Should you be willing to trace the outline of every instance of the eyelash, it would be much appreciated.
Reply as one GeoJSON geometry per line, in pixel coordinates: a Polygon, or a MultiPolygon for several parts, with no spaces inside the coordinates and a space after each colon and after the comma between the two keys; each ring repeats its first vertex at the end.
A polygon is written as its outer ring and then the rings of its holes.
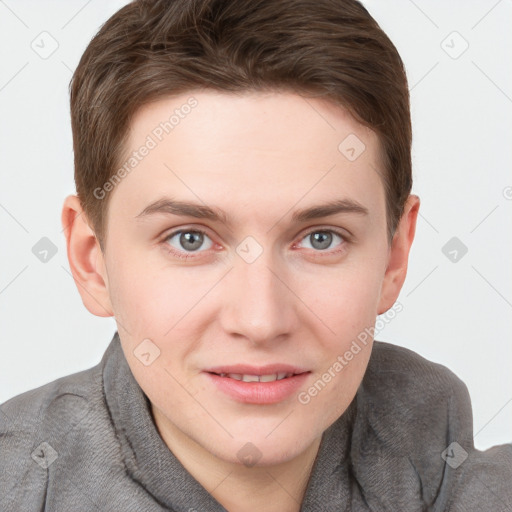
{"type": "MultiPolygon", "coordinates": [[[[166,235],[162,241],[163,244],[168,253],[169,253],[174,257],[185,260],[198,258],[201,256],[195,256],[194,254],[176,250],[167,243],[169,239],[173,238],[177,234],[189,232],[198,233],[208,236],[210,238],[207,232],[198,228],[182,228],[166,235]]],[[[344,251],[346,244],[350,243],[350,237],[345,233],[335,229],[329,228],[323,228],[315,228],[304,234],[300,240],[301,241],[314,233],[320,232],[325,233],[333,233],[340,237],[343,241],[340,245],[339,249],[332,251],[328,251],[312,250],[316,253],[314,257],[322,257],[325,255],[332,256],[344,251]]],[[[205,251],[198,251],[199,254],[205,251]]]]}

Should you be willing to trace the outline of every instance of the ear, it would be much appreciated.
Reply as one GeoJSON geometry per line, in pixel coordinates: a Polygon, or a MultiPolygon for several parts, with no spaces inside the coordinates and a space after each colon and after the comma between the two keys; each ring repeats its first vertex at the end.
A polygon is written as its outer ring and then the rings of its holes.
{"type": "Polygon", "coordinates": [[[378,315],[382,314],[392,307],[398,297],[406,277],[409,252],[414,239],[417,217],[420,205],[420,200],[418,196],[414,195],[410,195],[405,204],[403,213],[394,235],[388,257],[388,262],[384,278],[381,289],[381,293],[378,306],[378,315]]]}
{"type": "Polygon", "coordinates": [[[90,227],[86,216],[81,207],[79,199],[76,195],[70,195],[65,199],[61,216],[61,221],[66,238],[67,254],[71,271],[84,305],[92,314],[102,317],[114,316],[108,290],[108,281],[104,257],[94,232],[90,227]]]}

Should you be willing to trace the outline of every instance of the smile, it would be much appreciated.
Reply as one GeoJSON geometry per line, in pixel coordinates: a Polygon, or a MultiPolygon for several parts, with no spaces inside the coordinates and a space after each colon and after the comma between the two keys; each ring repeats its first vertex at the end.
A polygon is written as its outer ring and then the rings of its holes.
{"type": "Polygon", "coordinates": [[[222,373],[218,375],[221,377],[226,377],[240,381],[247,382],[272,382],[278,380],[280,380],[291,377],[295,374],[291,373],[279,372],[281,373],[276,373],[264,375],[236,374],[238,373],[222,373]]]}
{"type": "Polygon", "coordinates": [[[224,396],[241,403],[262,405],[269,404],[276,404],[291,398],[294,395],[304,386],[312,372],[306,371],[299,374],[288,372],[265,373],[258,375],[247,373],[228,373],[202,372],[209,380],[213,388],[221,392],[224,396]]]}

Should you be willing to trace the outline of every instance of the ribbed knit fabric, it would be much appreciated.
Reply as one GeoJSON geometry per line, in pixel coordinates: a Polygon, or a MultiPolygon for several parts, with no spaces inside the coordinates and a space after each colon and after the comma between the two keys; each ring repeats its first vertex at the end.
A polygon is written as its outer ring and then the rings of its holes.
{"type": "MultiPolygon", "coordinates": [[[[356,396],[344,414],[324,432],[300,512],[421,512],[512,512],[512,444],[500,445],[484,451],[474,449],[471,406],[467,386],[446,367],[429,361],[412,351],[389,343],[375,341],[368,368],[356,396]]],[[[188,472],[163,442],[152,420],[149,401],[135,380],[127,363],[116,332],[99,365],[92,368],[60,379],[12,398],[0,406],[0,512],[86,512],[101,511],[122,512],[218,512],[226,510],[188,472]]]]}

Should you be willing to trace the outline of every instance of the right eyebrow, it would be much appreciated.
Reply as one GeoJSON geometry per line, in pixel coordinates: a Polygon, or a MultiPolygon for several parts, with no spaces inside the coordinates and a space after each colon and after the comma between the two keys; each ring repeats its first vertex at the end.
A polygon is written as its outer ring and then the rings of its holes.
{"type": "Polygon", "coordinates": [[[180,216],[189,216],[199,218],[203,218],[214,221],[222,222],[228,224],[227,214],[223,210],[211,208],[207,206],[189,202],[180,201],[168,198],[162,198],[151,203],[142,210],[135,218],[140,219],[157,214],[170,214],[180,216]]]}

